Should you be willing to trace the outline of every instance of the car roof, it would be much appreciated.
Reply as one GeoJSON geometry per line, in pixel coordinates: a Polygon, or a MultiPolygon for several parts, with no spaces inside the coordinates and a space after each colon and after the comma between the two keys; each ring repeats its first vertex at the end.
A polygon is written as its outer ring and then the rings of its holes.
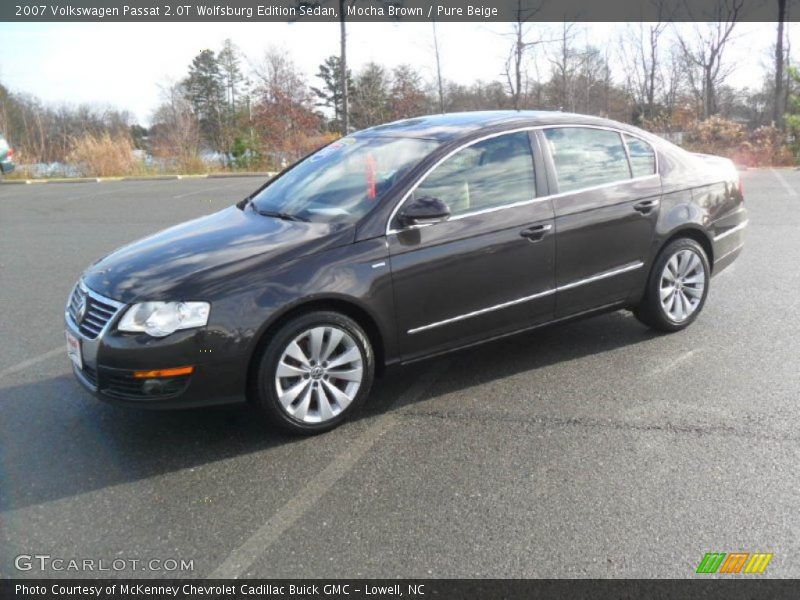
{"type": "Polygon", "coordinates": [[[532,126],[570,124],[605,126],[625,128],[623,124],[603,118],[557,111],[532,111],[496,110],[498,111],[480,111],[449,113],[417,117],[384,124],[360,131],[355,135],[372,135],[406,137],[436,140],[442,142],[460,138],[480,130],[506,126],[510,128],[516,125],[521,127],[532,126]]]}

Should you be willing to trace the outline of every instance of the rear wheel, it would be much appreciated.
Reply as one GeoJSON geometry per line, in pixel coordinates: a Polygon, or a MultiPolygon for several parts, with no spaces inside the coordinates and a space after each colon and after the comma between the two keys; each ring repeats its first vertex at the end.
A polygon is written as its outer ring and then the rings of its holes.
{"type": "Polygon", "coordinates": [[[286,430],[296,433],[311,434],[329,430],[344,421],[364,400],[369,392],[374,374],[374,355],[369,340],[357,322],[339,313],[322,311],[299,316],[284,324],[272,339],[261,356],[255,393],[258,405],[274,423],[286,430]]]}
{"type": "Polygon", "coordinates": [[[654,264],[648,280],[646,292],[640,304],[634,311],[635,316],[645,325],[661,331],[672,332],[684,329],[696,319],[703,308],[709,289],[710,266],[705,252],[700,244],[689,238],[680,238],[670,243],[661,251],[654,264]]]}

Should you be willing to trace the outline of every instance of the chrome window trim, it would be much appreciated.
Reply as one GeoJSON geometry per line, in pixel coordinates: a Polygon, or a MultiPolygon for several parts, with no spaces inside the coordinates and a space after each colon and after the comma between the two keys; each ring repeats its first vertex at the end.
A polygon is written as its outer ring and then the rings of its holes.
{"type": "Polygon", "coordinates": [[[749,219],[744,221],[736,226],[718,235],[713,238],[715,242],[716,242],[734,233],[742,230],[747,227],[749,223],[749,219]]]}
{"type": "MultiPolygon", "coordinates": [[[[622,138],[628,158],[632,176],[633,174],[633,168],[632,163],[630,160],[630,154],[627,142],[626,137],[634,138],[649,146],[654,154],[654,173],[647,176],[660,175],[659,166],[659,161],[658,152],[653,144],[639,136],[622,131],[622,138]]],[[[647,177],[646,175],[641,177],[647,177]]]]}
{"type": "Polygon", "coordinates": [[[619,135],[625,154],[628,165],[630,177],[633,178],[634,176],[633,170],[633,166],[631,161],[631,157],[627,141],[624,134],[619,135]]]}
{"type": "MultiPolygon", "coordinates": [[[[592,125],[559,125],[538,126],[538,129],[544,130],[549,129],[572,128],[576,128],[597,129],[611,131],[619,134],[628,162],[630,179],[618,180],[604,184],[595,185],[550,195],[551,198],[558,197],[565,195],[581,193],[595,189],[628,183],[628,182],[647,179],[660,176],[658,156],[655,146],[646,140],[636,135],[628,133],[622,130],[606,126],[592,125]],[[633,177],[633,171],[627,144],[625,140],[626,135],[637,139],[650,146],[654,154],[655,160],[655,172],[651,174],[637,177],[633,177]]],[[[555,170],[555,163],[553,167],[555,170]]]]}
{"type": "MultiPolygon", "coordinates": [[[[527,205],[537,202],[551,200],[564,196],[652,178],[660,176],[658,152],[653,144],[637,135],[610,126],[575,124],[559,124],[555,125],[542,125],[522,127],[494,133],[471,140],[455,148],[439,160],[424,173],[403,196],[392,211],[386,223],[386,236],[406,231],[426,227],[432,224],[410,226],[400,229],[392,229],[391,225],[400,209],[405,204],[409,197],[428,176],[434,170],[456,153],[477,143],[503,135],[517,133],[524,131],[531,131],[560,128],[583,128],[607,130],[619,134],[627,154],[627,145],[624,140],[624,135],[629,135],[649,145],[653,150],[655,158],[655,173],[648,175],[591,186],[574,190],[536,197],[532,199],[470,212],[452,217],[443,222],[454,221],[469,217],[527,205]]],[[[629,169],[632,175],[632,168],[629,160],[629,169]]]]}
{"type": "Polygon", "coordinates": [[[615,276],[627,272],[639,269],[645,264],[641,261],[635,261],[625,265],[619,266],[570,283],[510,301],[494,305],[435,322],[408,330],[406,334],[413,334],[470,318],[550,295],[615,276]]]}
{"type": "Polygon", "coordinates": [[[67,299],[67,303],[65,309],[65,318],[68,323],[74,326],[74,329],[81,338],[88,341],[96,341],[102,338],[125,306],[127,304],[106,297],[92,290],[85,284],[81,278],[72,289],[67,299]],[[69,304],[75,289],[78,287],[86,294],[99,302],[110,305],[116,309],[95,338],[89,338],[80,332],[79,325],[74,321],[69,313],[69,304]]]}

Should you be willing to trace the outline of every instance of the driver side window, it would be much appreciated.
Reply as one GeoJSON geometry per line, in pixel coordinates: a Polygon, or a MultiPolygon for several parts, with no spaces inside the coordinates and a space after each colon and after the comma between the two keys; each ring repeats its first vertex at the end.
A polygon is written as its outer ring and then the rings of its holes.
{"type": "Polygon", "coordinates": [[[536,195],[532,152],[528,132],[522,131],[487,139],[462,149],[442,163],[421,182],[413,193],[414,199],[427,196],[439,199],[450,207],[451,217],[533,199],[536,195]]]}

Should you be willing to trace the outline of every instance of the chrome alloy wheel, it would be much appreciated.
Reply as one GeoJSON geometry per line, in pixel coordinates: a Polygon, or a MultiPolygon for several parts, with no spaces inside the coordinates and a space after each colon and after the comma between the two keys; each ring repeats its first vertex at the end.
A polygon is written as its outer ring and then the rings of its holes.
{"type": "Polygon", "coordinates": [[[681,323],[690,317],[696,310],[702,301],[705,285],[706,276],[703,262],[696,252],[690,249],[681,249],[670,258],[665,265],[660,278],[660,297],[661,305],[666,315],[674,322],[681,323]]]}
{"type": "Polygon", "coordinates": [[[275,374],[275,386],[280,403],[288,415],[305,423],[323,423],[336,417],[352,403],[361,387],[364,375],[364,358],[352,335],[335,326],[318,326],[302,332],[291,341],[281,355],[275,374]]]}

